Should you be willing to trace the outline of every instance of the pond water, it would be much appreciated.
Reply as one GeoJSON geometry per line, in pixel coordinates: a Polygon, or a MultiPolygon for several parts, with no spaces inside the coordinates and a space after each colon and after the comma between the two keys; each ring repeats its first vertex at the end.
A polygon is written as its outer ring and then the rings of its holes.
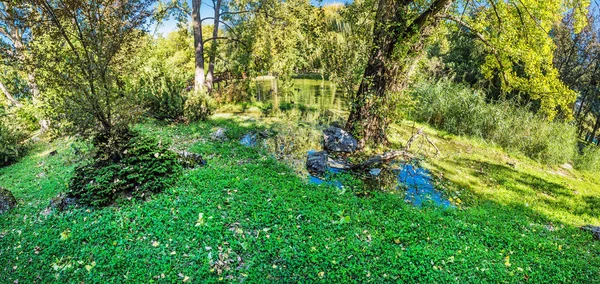
{"type": "Polygon", "coordinates": [[[405,200],[416,207],[421,207],[423,204],[430,203],[436,206],[447,208],[454,207],[449,200],[446,199],[440,191],[435,188],[430,174],[428,170],[409,164],[405,164],[399,171],[398,176],[398,182],[406,186],[407,187],[405,200]]]}
{"type": "MultiPolygon", "coordinates": [[[[325,80],[306,78],[295,78],[285,86],[282,82],[273,77],[265,76],[256,78],[256,102],[271,103],[274,110],[287,111],[295,108],[303,112],[311,112],[312,114],[302,116],[301,120],[309,120],[316,119],[325,113],[329,112],[342,119],[349,109],[349,97],[342,92],[333,82],[325,80]]],[[[405,200],[416,207],[420,207],[427,203],[438,207],[447,208],[453,207],[450,201],[446,199],[440,191],[435,188],[429,172],[425,169],[414,166],[408,163],[391,172],[387,170],[386,174],[392,179],[384,182],[392,188],[397,189],[406,186],[405,200]]],[[[326,184],[333,185],[341,190],[344,184],[336,180],[309,175],[308,182],[316,185],[326,184]]],[[[370,185],[380,186],[383,179],[382,169],[370,169],[370,185]],[[378,182],[371,182],[374,178],[378,182]]],[[[239,142],[245,145],[253,147],[256,143],[256,135],[247,134],[239,142]]],[[[329,168],[327,176],[337,173],[341,170],[329,168]]]]}
{"type": "Polygon", "coordinates": [[[265,76],[256,78],[256,95],[255,99],[260,102],[268,102],[273,104],[273,108],[275,109],[288,107],[292,105],[297,107],[302,106],[314,111],[320,112],[329,110],[338,113],[346,112],[349,107],[349,99],[333,82],[325,80],[306,78],[294,78],[286,87],[281,81],[269,76],[265,76]]]}

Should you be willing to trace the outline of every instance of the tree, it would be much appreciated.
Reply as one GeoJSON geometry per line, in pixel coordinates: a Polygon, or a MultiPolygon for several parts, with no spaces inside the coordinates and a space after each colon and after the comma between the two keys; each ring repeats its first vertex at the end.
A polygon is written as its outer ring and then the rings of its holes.
{"type": "Polygon", "coordinates": [[[38,14],[33,32],[36,36],[32,48],[40,63],[39,69],[46,93],[45,99],[56,109],[55,115],[66,120],[70,129],[82,134],[98,135],[112,139],[125,129],[135,114],[135,104],[129,99],[130,93],[124,90],[121,78],[124,74],[131,72],[128,53],[138,48],[138,41],[150,22],[153,11],[153,0],[78,0],[69,1],[55,0],[24,0],[22,5],[31,5],[38,14]]]}
{"type": "MultiPolygon", "coordinates": [[[[29,18],[34,16],[31,6],[27,5],[19,5],[17,1],[0,1],[0,40],[2,47],[1,52],[4,56],[4,64],[10,64],[16,61],[21,62],[28,62],[28,64],[24,64],[29,90],[34,99],[39,99],[39,90],[35,78],[35,71],[33,67],[31,55],[28,49],[28,45],[33,36],[29,25],[31,22],[29,18]]],[[[8,95],[8,91],[4,93],[8,95]]]]}
{"type": "Polygon", "coordinates": [[[551,120],[556,114],[558,109],[566,113],[575,99],[575,93],[569,89],[559,80],[557,71],[552,65],[552,53],[554,46],[549,34],[550,29],[569,8],[575,11],[578,29],[582,29],[581,20],[590,1],[542,1],[526,0],[504,1],[456,1],[452,0],[406,1],[379,0],[376,12],[372,47],[362,80],[352,105],[346,128],[359,139],[359,146],[363,147],[368,142],[381,143],[386,141],[385,131],[389,123],[388,115],[394,108],[394,95],[402,92],[406,87],[416,59],[420,56],[424,43],[436,30],[440,23],[453,22],[462,26],[479,39],[488,54],[481,72],[489,79],[500,75],[503,92],[509,92],[515,90],[526,93],[533,99],[540,102],[540,109],[551,120]]]}
{"type": "Polygon", "coordinates": [[[387,142],[385,132],[389,122],[387,118],[389,112],[393,110],[391,92],[401,91],[405,86],[397,83],[404,81],[410,70],[410,60],[415,58],[422,50],[422,44],[439,22],[439,18],[434,16],[444,12],[451,5],[451,0],[437,0],[432,2],[430,6],[422,11],[414,11],[410,1],[379,0],[375,19],[373,37],[373,46],[357,93],[353,100],[350,113],[346,127],[359,141],[359,147],[364,147],[366,142],[380,143],[387,142]]]}
{"type": "Polygon", "coordinates": [[[587,128],[591,134],[589,137],[583,137],[592,140],[599,126],[598,120],[600,119],[600,31],[597,20],[598,10],[589,12],[587,19],[588,24],[580,33],[576,33],[574,23],[573,15],[571,14],[564,18],[553,30],[553,34],[554,40],[557,46],[555,53],[554,61],[562,79],[569,87],[578,92],[579,96],[575,104],[575,119],[578,125],[579,131],[579,136],[582,136],[587,128]],[[596,122],[593,121],[595,117],[596,122]]]}

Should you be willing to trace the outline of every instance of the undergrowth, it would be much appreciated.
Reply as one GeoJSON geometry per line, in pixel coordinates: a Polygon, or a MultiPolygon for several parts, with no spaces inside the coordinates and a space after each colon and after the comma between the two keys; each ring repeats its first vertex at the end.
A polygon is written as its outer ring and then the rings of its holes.
{"type": "Polygon", "coordinates": [[[551,122],[522,108],[517,108],[506,103],[496,104],[486,103],[483,95],[472,89],[446,80],[442,80],[435,83],[428,82],[420,84],[412,89],[412,95],[417,101],[411,114],[412,118],[418,121],[429,123],[433,126],[457,135],[466,135],[482,138],[490,142],[495,143],[508,150],[518,151],[532,158],[547,164],[557,164],[574,161],[577,154],[577,139],[575,126],[561,122],[551,122]]]}

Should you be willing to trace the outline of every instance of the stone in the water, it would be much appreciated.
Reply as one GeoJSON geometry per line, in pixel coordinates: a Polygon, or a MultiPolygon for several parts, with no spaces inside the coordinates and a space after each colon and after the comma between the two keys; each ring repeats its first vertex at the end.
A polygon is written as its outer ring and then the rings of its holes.
{"type": "Polygon", "coordinates": [[[254,146],[256,143],[257,139],[256,134],[255,134],[247,133],[249,134],[244,135],[240,141],[241,144],[245,146],[254,146]]]}
{"type": "Polygon", "coordinates": [[[206,165],[206,161],[204,160],[200,154],[188,152],[187,151],[183,151],[181,152],[177,152],[178,156],[179,156],[178,159],[182,166],[186,168],[194,168],[198,166],[202,166],[206,165]]]}
{"type": "Polygon", "coordinates": [[[306,169],[311,173],[318,176],[323,175],[327,169],[328,155],[326,151],[322,151],[318,152],[310,151],[307,156],[306,169]]]}
{"type": "Polygon", "coordinates": [[[323,131],[324,142],[324,146],[325,150],[333,152],[343,152],[350,153],[356,151],[358,144],[357,140],[348,133],[342,129],[337,127],[330,127],[323,131]]]}
{"type": "Polygon", "coordinates": [[[70,206],[76,206],[77,204],[77,199],[72,197],[67,197],[66,195],[62,193],[51,199],[50,204],[49,203],[50,208],[55,209],[59,211],[63,211],[70,206]]]}
{"type": "Polygon", "coordinates": [[[17,203],[15,198],[13,194],[7,189],[2,187],[0,187],[0,214],[1,214],[15,207],[17,203]]]}
{"type": "Polygon", "coordinates": [[[381,173],[382,169],[378,168],[374,168],[370,170],[369,173],[374,176],[378,176],[381,173]]]}
{"type": "Polygon", "coordinates": [[[211,134],[211,138],[212,140],[221,141],[227,141],[226,130],[226,129],[219,127],[216,131],[211,134]]]}
{"type": "Polygon", "coordinates": [[[600,240],[600,227],[598,226],[587,225],[580,228],[583,230],[588,231],[592,233],[596,238],[600,240]]]}
{"type": "Polygon", "coordinates": [[[442,194],[442,193],[435,189],[428,171],[421,168],[417,168],[410,164],[406,164],[400,171],[398,178],[400,183],[405,185],[408,187],[405,200],[417,207],[421,207],[425,203],[430,202],[437,206],[440,206],[446,208],[453,207],[449,200],[445,199],[442,194]]]}

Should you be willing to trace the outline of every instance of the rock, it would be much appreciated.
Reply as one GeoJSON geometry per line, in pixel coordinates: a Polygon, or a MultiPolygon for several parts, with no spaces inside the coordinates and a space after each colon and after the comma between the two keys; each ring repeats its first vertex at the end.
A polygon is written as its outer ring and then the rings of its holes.
{"type": "Polygon", "coordinates": [[[580,228],[583,230],[588,231],[592,233],[596,238],[600,240],[600,227],[597,226],[587,225],[580,228]]]}
{"type": "Polygon", "coordinates": [[[250,147],[255,145],[257,140],[256,134],[253,134],[249,133],[245,135],[244,136],[240,141],[241,144],[245,146],[249,146],[250,147]]]}
{"type": "Polygon", "coordinates": [[[72,197],[68,197],[64,194],[61,193],[55,197],[50,200],[49,208],[55,209],[59,211],[63,211],[70,206],[76,206],[77,204],[77,199],[72,197]]]}
{"type": "Polygon", "coordinates": [[[327,168],[328,156],[326,151],[321,151],[319,152],[309,152],[307,156],[306,169],[312,174],[316,175],[320,175],[324,174],[327,168]]]}
{"type": "Polygon", "coordinates": [[[351,168],[351,165],[346,162],[347,161],[341,160],[337,160],[330,158],[328,158],[328,166],[331,168],[342,170],[346,170],[351,168]]]}
{"type": "Polygon", "coordinates": [[[178,156],[179,156],[178,159],[182,166],[186,168],[193,168],[198,166],[202,166],[206,165],[206,161],[204,160],[200,154],[188,152],[186,151],[180,151],[182,152],[177,152],[178,156]]]}
{"type": "Polygon", "coordinates": [[[324,142],[324,146],[325,150],[333,152],[343,152],[350,153],[356,151],[358,144],[357,140],[348,133],[342,129],[337,127],[330,127],[323,131],[324,142]]]}
{"type": "Polygon", "coordinates": [[[228,139],[226,135],[226,129],[218,127],[216,131],[211,134],[211,138],[212,140],[221,141],[227,141],[228,139]]]}
{"type": "Polygon", "coordinates": [[[380,172],[381,174],[382,169],[378,168],[374,168],[370,170],[369,173],[374,176],[379,176],[380,172]]]}
{"type": "Polygon", "coordinates": [[[0,187],[0,214],[4,213],[15,207],[17,203],[15,198],[13,194],[7,189],[0,187]]]}

